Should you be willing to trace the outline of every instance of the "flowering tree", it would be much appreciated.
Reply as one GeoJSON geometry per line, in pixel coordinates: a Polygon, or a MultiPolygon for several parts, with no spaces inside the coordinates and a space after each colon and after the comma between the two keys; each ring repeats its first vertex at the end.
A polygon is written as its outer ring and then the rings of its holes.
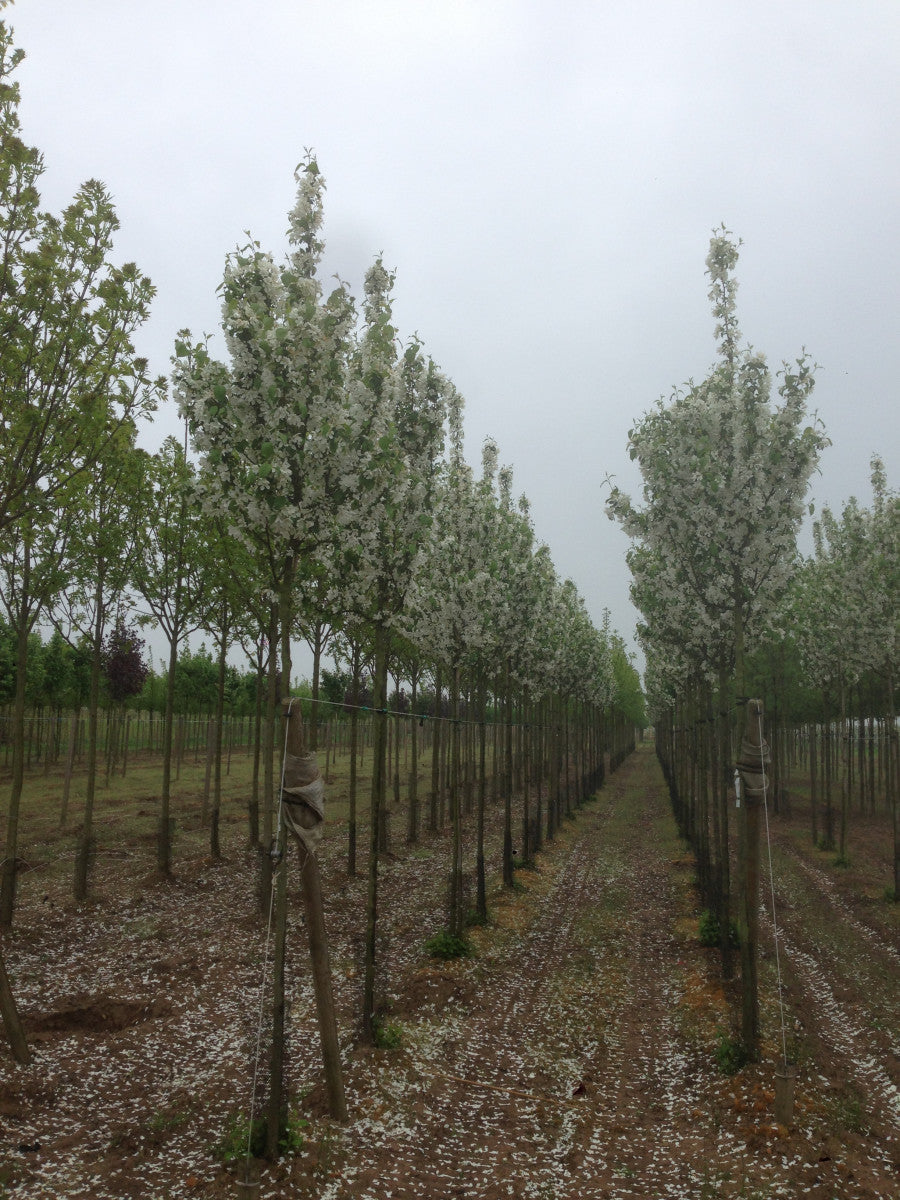
{"type": "Polygon", "coordinates": [[[340,284],[325,301],[317,270],[325,245],[319,238],[323,217],[324,180],[312,155],[297,169],[297,200],[289,215],[290,255],[281,268],[256,242],[228,256],[222,288],[223,331],[231,366],[213,360],[205,343],[191,344],[189,330],[182,331],[176,344],[175,386],[181,411],[188,420],[195,446],[205,461],[203,501],[210,510],[227,512],[232,527],[263,555],[278,603],[284,684],[290,681],[290,644],[296,602],[294,588],[300,559],[314,555],[335,533],[356,481],[347,463],[357,429],[348,410],[345,377],[348,340],[354,314],[351,296],[340,284]]]}
{"type": "Polygon", "coordinates": [[[463,900],[460,695],[462,674],[485,647],[491,591],[486,561],[489,550],[481,534],[485,531],[484,506],[489,494],[477,485],[463,454],[462,398],[451,388],[448,399],[448,460],[440,478],[432,505],[433,522],[417,566],[409,600],[409,634],[422,648],[427,658],[444,665],[450,673],[450,809],[452,837],[449,933],[456,938],[462,935],[465,917],[463,900]]]}
{"type": "MultiPolygon", "coordinates": [[[[357,484],[356,460],[365,455],[362,412],[351,410],[346,380],[349,337],[354,317],[352,298],[341,284],[325,300],[317,271],[325,245],[320,238],[323,216],[324,179],[310,153],[296,171],[297,200],[289,215],[289,257],[281,267],[255,242],[228,257],[222,289],[223,331],[231,365],[214,361],[205,343],[191,344],[189,331],[182,331],[176,344],[175,390],[205,464],[203,501],[208,508],[228,513],[231,527],[265,561],[273,594],[277,597],[283,684],[289,689],[291,676],[291,639],[295,622],[297,576],[301,561],[323,553],[341,534],[357,484]]],[[[286,877],[283,870],[278,877],[276,971],[269,1143],[274,1152],[282,1084],[284,1023],[283,975],[286,920],[286,877]]],[[[334,1116],[345,1112],[339,1062],[334,1062],[333,1006],[325,972],[315,972],[327,1082],[334,1116]]],[[[318,869],[313,855],[308,855],[302,874],[307,912],[318,904],[318,869]]],[[[312,951],[314,959],[328,955],[324,943],[312,951]]]]}
{"type": "MultiPolygon", "coordinates": [[[[893,730],[893,694],[899,639],[896,597],[900,571],[900,498],[888,489],[882,462],[876,456],[872,462],[873,507],[867,510],[852,496],[838,518],[826,507],[814,527],[815,554],[799,565],[788,608],[805,676],[822,691],[826,706],[825,737],[830,737],[830,707],[837,700],[841,724],[841,811],[838,847],[839,858],[845,859],[850,794],[851,742],[847,702],[849,689],[867,672],[879,673],[886,683],[888,730],[893,730]]],[[[831,755],[825,754],[825,845],[835,848],[831,795],[831,755]]],[[[896,797],[890,788],[895,827],[895,883],[898,873],[896,797]]]]}
{"type": "Polygon", "coordinates": [[[502,782],[504,805],[503,878],[506,887],[514,886],[512,815],[513,786],[513,760],[514,684],[525,684],[524,671],[515,672],[514,667],[521,650],[534,635],[530,619],[534,616],[535,594],[528,586],[529,577],[535,584],[535,576],[530,574],[533,549],[533,533],[527,499],[523,496],[518,506],[513,502],[512,491],[513,474],[511,468],[504,466],[497,472],[497,502],[491,570],[495,580],[494,607],[491,616],[492,636],[503,671],[501,686],[504,698],[505,719],[502,782]]]}
{"type": "MultiPolygon", "coordinates": [[[[788,582],[807,486],[827,440],[818,424],[807,421],[806,406],[813,384],[813,368],[805,355],[779,373],[778,401],[772,403],[772,379],[763,355],[741,347],[735,301],[737,286],[733,273],[738,260],[738,245],[725,228],[714,233],[706,263],[720,355],[709,377],[647,413],[630,433],[630,455],[638,462],[644,482],[642,508],[614,488],[606,506],[610,516],[618,520],[643,551],[636,559],[637,602],[648,592],[670,611],[661,624],[671,630],[689,613],[702,642],[710,648],[704,660],[734,670],[736,694],[745,695],[745,641],[761,637],[788,582]]],[[[744,890],[742,964],[744,991],[743,1030],[746,1048],[755,1055],[758,1037],[756,958],[757,897],[744,890]]],[[[758,845],[755,806],[745,805],[740,812],[755,826],[745,831],[750,861],[758,845]]],[[[648,622],[660,620],[658,603],[644,614],[648,622]]]]}
{"type": "Polygon", "coordinates": [[[363,1019],[365,1035],[372,1038],[376,1019],[375,972],[379,846],[386,791],[387,718],[386,709],[389,657],[392,635],[403,619],[413,570],[431,520],[429,513],[442,445],[448,383],[413,339],[398,357],[391,299],[394,278],[378,258],[365,278],[365,321],[352,362],[348,393],[357,422],[353,440],[358,452],[353,478],[352,510],[340,543],[328,560],[342,580],[340,606],[351,626],[363,621],[371,627],[374,646],[374,729],[369,872],[367,893],[363,1019]]]}

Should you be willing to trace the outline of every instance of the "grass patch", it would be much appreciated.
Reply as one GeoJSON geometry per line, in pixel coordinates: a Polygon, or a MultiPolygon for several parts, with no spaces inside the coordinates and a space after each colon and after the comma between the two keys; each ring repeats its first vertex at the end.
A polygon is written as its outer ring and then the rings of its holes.
{"type": "Polygon", "coordinates": [[[828,1115],[835,1126],[841,1129],[858,1133],[864,1132],[866,1127],[865,1111],[860,1095],[851,1089],[844,1089],[828,1101],[827,1109],[828,1115]]]}
{"type": "Polygon", "coordinates": [[[390,1050],[399,1048],[402,1043],[403,1033],[402,1027],[399,1023],[391,1022],[384,1018],[376,1017],[373,1022],[372,1032],[374,1045],[377,1049],[390,1050]]]}
{"type": "Polygon", "coordinates": [[[471,957],[473,953],[471,942],[464,936],[458,936],[444,930],[429,939],[425,944],[425,951],[431,957],[446,961],[460,958],[471,957]]]}

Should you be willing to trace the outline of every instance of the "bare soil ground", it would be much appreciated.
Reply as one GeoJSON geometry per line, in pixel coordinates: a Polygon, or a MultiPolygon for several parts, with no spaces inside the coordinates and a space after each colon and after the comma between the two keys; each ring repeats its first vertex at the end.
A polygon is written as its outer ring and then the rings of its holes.
{"type": "MultiPolygon", "coordinates": [[[[885,822],[856,823],[847,870],[810,848],[800,807],[794,820],[773,819],[773,857],[789,1051],[799,1063],[793,1126],[774,1123],[774,1066],[782,1039],[769,904],[762,972],[763,1061],[725,1077],[715,1063],[718,1039],[730,1034],[734,997],[718,982],[718,955],[699,946],[692,860],[675,833],[661,776],[649,746],[640,748],[518,879],[516,891],[491,893],[491,925],[473,931],[474,957],[445,964],[426,957],[422,943],[443,926],[447,840],[434,835],[386,860],[383,873],[382,998],[402,1036],[396,1049],[372,1050],[358,1041],[364,879],[346,877],[343,826],[332,825],[321,853],[350,1120],[340,1127],[324,1113],[312,992],[304,956],[300,894],[291,890],[289,1081],[307,1125],[304,1150],[263,1168],[259,1196],[304,1198],[627,1198],[800,1197],[881,1200],[900,1195],[900,923],[882,896],[885,822]]],[[[221,862],[181,853],[174,883],[154,883],[151,843],[127,841],[98,858],[94,903],[76,909],[69,901],[70,874],[50,869],[24,872],[16,924],[3,946],[35,1062],[18,1068],[0,1046],[0,1196],[92,1200],[236,1196],[235,1173],[210,1152],[233,1115],[249,1109],[255,1062],[262,1063],[257,1097],[265,1095],[265,1051],[256,1054],[267,934],[254,906],[255,856],[243,851],[238,813],[221,862]]],[[[493,811],[489,868],[498,877],[499,814],[493,811]]],[[[53,837],[34,853],[52,859],[53,837]]]]}

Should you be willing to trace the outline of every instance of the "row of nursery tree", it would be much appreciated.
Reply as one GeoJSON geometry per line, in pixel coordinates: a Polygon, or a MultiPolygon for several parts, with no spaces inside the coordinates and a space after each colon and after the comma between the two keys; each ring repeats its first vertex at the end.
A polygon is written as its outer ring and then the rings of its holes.
{"type": "Polygon", "coordinates": [[[660,755],[682,830],[694,845],[702,894],[717,927],[725,977],[731,977],[734,933],[740,943],[743,1041],[752,1056],[758,1045],[757,955],[759,805],[750,799],[735,809],[734,771],[763,731],[747,727],[746,702],[751,696],[763,700],[766,750],[751,753],[768,760],[770,799],[789,804],[788,775],[800,767],[812,777],[811,836],[845,856],[848,817],[855,797],[866,812],[882,804],[894,823],[894,898],[900,897],[900,826],[898,822],[897,667],[900,644],[900,497],[888,488],[881,461],[872,459],[872,506],[865,508],[852,498],[838,517],[826,509],[814,524],[814,553],[799,555],[796,538],[805,514],[808,485],[828,439],[818,421],[806,412],[815,369],[806,356],[778,372],[776,387],[763,356],[741,344],[735,297],[738,242],[723,228],[714,232],[706,262],[719,356],[708,377],[659,402],[630,432],[630,452],[643,474],[643,506],[614,490],[607,507],[634,541],[629,554],[633,599],[642,616],[638,633],[648,661],[645,681],[660,755]],[[732,880],[729,829],[737,822],[739,879],[732,880]]]}
{"type": "MultiPolygon", "coordinates": [[[[139,448],[138,434],[167,387],[134,352],[132,334],[147,317],[154,289],[134,264],[114,265],[111,244],[118,223],[106,189],[88,181],[60,217],[40,209],[41,154],[21,141],[14,69],[22,55],[0,23],[0,298],[0,430],[0,586],[9,654],[1,687],[11,688],[12,775],[0,899],[0,924],[13,918],[29,675],[38,625],[51,625],[81,654],[83,699],[88,716],[87,792],[75,869],[76,896],[88,889],[100,705],[143,690],[128,620],[153,622],[168,644],[156,867],[162,877],[171,873],[171,759],[180,663],[190,637],[202,630],[217,665],[215,752],[219,758],[231,652],[243,645],[255,681],[264,680],[263,757],[274,759],[279,680],[292,680],[292,644],[303,635],[315,649],[316,677],[327,638],[339,637],[356,694],[370,671],[373,710],[385,712],[390,670],[410,687],[413,705],[426,677],[456,715],[464,691],[482,711],[523,712],[536,705],[608,711],[617,705],[639,722],[642,709],[638,679],[618,635],[594,626],[573,582],[557,577],[547,547],[536,542],[526,500],[514,500],[512,475],[489,440],[476,473],[464,458],[462,398],[414,338],[402,343],[392,320],[393,276],[378,258],[366,274],[361,306],[342,281],[326,295],[319,275],[325,182],[312,154],[296,169],[297,199],[288,217],[288,253],[280,263],[254,241],[227,256],[221,293],[224,361],[214,357],[210,341],[181,330],[175,344],[173,390],[185,427],[185,444],[169,437],[155,454],[139,448]]],[[[385,788],[385,722],[378,722],[374,744],[373,810],[385,788]]],[[[271,840],[273,804],[265,794],[260,837],[271,840]]],[[[315,714],[308,739],[316,746],[315,714]]]]}

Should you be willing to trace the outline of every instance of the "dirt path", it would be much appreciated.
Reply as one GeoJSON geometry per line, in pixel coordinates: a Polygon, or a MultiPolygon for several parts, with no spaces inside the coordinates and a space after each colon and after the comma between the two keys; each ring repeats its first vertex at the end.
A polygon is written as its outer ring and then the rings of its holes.
{"type": "MultiPolygon", "coordinates": [[[[300,955],[291,969],[290,1078],[306,1095],[307,1148],[265,1170],[260,1196],[324,1200],[497,1200],[501,1197],[594,1200],[810,1196],[815,1200],[882,1200],[900,1191],[900,1143],[891,1122],[892,1069],[884,1060],[900,1031],[891,1010],[893,959],[859,930],[848,964],[831,962],[827,939],[842,937],[841,903],[815,909],[816,878],[786,850],[779,877],[790,962],[787,993],[791,1023],[813,1003],[824,1010],[816,1038],[800,1034],[803,1061],[793,1130],[773,1125],[773,1061],[778,1045],[772,959],[762,961],[764,1061],[728,1078],[715,1067],[716,1038],[729,1032],[731,1008],[717,979],[717,955],[699,946],[692,862],[675,833],[668,798],[650,746],[630,758],[539,858],[536,871],[518,871],[519,890],[492,894],[492,925],[473,932],[477,955],[447,965],[425,958],[421,942],[442,923],[445,841],[435,836],[385,863],[381,944],[384,992],[403,1037],[398,1049],[374,1051],[356,1044],[363,879],[346,879],[336,838],[323,858],[350,1121],[343,1129],[322,1116],[313,998],[300,955]]],[[[15,933],[11,956],[38,1051],[37,1063],[21,1072],[0,1063],[0,1115],[10,1198],[95,1200],[222,1198],[235,1195],[234,1176],[216,1164],[208,1151],[232,1112],[246,1110],[263,944],[252,910],[252,863],[198,864],[175,885],[105,902],[102,909],[75,912],[51,905],[15,933]]],[[[493,812],[490,839],[491,877],[498,878],[499,813],[493,812]]]]}
{"type": "Polygon", "coordinates": [[[798,1127],[791,1131],[773,1125],[773,1069],[764,1063],[730,1079],[719,1074],[713,1057],[717,1035],[729,1031],[728,1004],[715,982],[716,956],[698,946],[690,863],[673,830],[664,788],[651,753],[643,751],[630,760],[541,860],[539,873],[521,874],[529,893],[519,899],[514,922],[501,903],[495,914],[500,928],[484,938],[480,958],[445,973],[456,987],[433,1017],[408,1022],[404,1050],[374,1055],[356,1081],[364,1114],[342,1136],[341,1162],[321,1174],[325,1200],[430,1197],[662,1198],[811,1196],[883,1199],[898,1187],[897,1148],[888,1131],[853,1130],[837,1143],[837,1111],[829,1108],[834,1075],[807,1077],[798,1086],[798,1127]]]}

